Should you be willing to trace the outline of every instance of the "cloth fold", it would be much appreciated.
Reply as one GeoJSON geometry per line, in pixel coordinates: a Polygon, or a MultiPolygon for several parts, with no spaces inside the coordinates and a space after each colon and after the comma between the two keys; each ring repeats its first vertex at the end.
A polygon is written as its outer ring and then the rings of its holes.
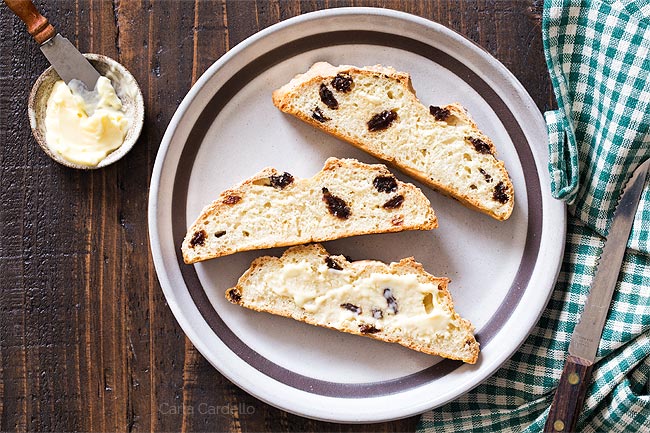
{"type": "Polygon", "coordinates": [[[573,132],[569,126],[562,110],[547,111],[544,115],[547,126],[547,130],[549,145],[549,170],[551,182],[551,187],[554,197],[565,201],[569,204],[574,204],[579,186],[579,164],[577,148],[575,145],[575,136],[570,139],[567,136],[567,130],[573,132]]]}
{"type": "MultiPolygon", "coordinates": [[[[650,3],[646,0],[622,1],[592,0],[546,0],[542,28],[545,53],[559,108],[546,114],[549,136],[550,162],[558,173],[551,170],[553,195],[571,205],[570,212],[602,235],[606,235],[621,191],[631,172],[650,156],[650,3]],[[554,178],[571,179],[569,183],[556,182],[554,178]]],[[[650,197],[647,189],[640,205],[640,212],[650,212],[650,197]]],[[[638,237],[633,236],[629,246],[636,249],[642,248],[638,237]]],[[[635,229],[634,234],[641,235],[641,229],[635,229]]]]}
{"type": "MultiPolygon", "coordinates": [[[[545,54],[559,109],[545,113],[549,142],[549,171],[553,196],[569,204],[567,236],[562,267],[551,298],[541,318],[519,350],[492,377],[459,399],[424,414],[418,426],[418,431],[431,432],[497,431],[538,432],[542,430],[565,360],[572,331],[582,311],[621,190],[634,169],[650,156],[650,2],[642,0],[545,0],[542,26],[545,54]]],[[[577,429],[584,432],[650,432],[650,193],[647,183],[637,213],[597,355],[597,361],[577,429]]]]}

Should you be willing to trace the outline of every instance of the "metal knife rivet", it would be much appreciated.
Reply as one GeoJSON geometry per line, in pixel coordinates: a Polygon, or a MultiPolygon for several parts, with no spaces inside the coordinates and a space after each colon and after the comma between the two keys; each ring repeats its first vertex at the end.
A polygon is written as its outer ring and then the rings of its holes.
{"type": "Polygon", "coordinates": [[[575,373],[570,373],[569,378],[568,376],[568,381],[571,385],[575,385],[579,383],[580,381],[580,380],[579,376],[575,373]]]}
{"type": "Polygon", "coordinates": [[[560,420],[556,420],[553,425],[553,428],[557,431],[563,431],[565,427],[565,426],[564,422],[560,420]]]}

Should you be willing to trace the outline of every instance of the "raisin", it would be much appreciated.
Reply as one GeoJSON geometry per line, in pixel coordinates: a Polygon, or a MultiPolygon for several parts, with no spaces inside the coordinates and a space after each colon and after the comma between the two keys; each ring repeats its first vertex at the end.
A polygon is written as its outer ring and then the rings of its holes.
{"type": "Polygon", "coordinates": [[[397,195],[389,199],[385,204],[384,202],[383,208],[389,209],[393,209],[398,208],[403,204],[404,200],[404,196],[402,195],[397,195]]]}
{"type": "Polygon", "coordinates": [[[232,205],[236,204],[240,202],[242,198],[240,196],[234,195],[228,195],[223,201],[224,204],[232,205]]]}
{"type": "Polygon", "coordinates": [[[483,154],[492,154],[491,149],[491,147],[484,141],[478,138],[474,137],[466,137],[466,140],[470,142],[474,147],[477,152],[483,154]]]}
{"type": "Polygon", "coordinates": [[[384,130],[388,128],[397,118],[397,112],[394,110],[386,110],[375,115],[367,122],[368,130],[372,132],[377,131],[384,130]]]}
{"type": "Polygon", "coordinates": [[[336,270],[343,270],[343,269],[340,264],[336,261],[330,256],[325,257],[325,261],[327,265],[328,268],[336,270]]]}
{"type": "Polygon", "coordinates": [[[404,219],[403,215],[398,215],[400,216],[396,216],[391,220],[391,224],[394,226],[399,226],[403,225],[404,221],[404,219]]]}
{"type": "Polygon", "coordinates": [[[324,83],[321,83],[319,91],[320,100],[331,109],[338,109],[338,102],[335,98],[333,94],[327,87],[324,83]]]}
{"type": "Polygon", "coordinates": [[[373,308],[372,310],[372,314],[373,318],[378,320],[383,319],[383,313],[381,309],[377,308],[373,308]]]}
{"type": "Polygon", "coordinates": [[[507,193],[507,188],[503,182],[501,181],[495,186],[493,194],[493,199],[503,204],[507,203],[509,201],[509,197],[507,193]]]}
{"type": "Polygon", "coordinates": [[[226,233],[226,231],[220,231],[215,233],[215,237],[219,238],[220,237],[224,236],[226,233]]]}
{"type": "Polygon", "coordinates": [[[338,73],[334,78],[331,83],[331,84],[337,91],[341,92],[346,93],[350,91],[352,87],[353,81],[350,75],[338,73]]]}
{"type": "Polygon", "coordinates": [[[325,116],[319,107],[315,107],[312,112],[312,118],[322,123],[331,120],[330,118],[325,116]]]}
{"type": "Polygon", "coordinates": [[[379,192],[383,192],[388,193],[396,191],[398,187],[396,179],[394,176],[377,176],[373,181],[373,185],[379,192]]]}
{"type": "Polygon", "coordinates": [[[323,196],[323,200],[326,204],[330,213],[335,216],[341,219],[347,219],[350,215],[351,211],[349,207],[345,201],[339,197],[332,195],[327,188],[323,187],[322,190],[323,196]]]}
{"type": "Polygon", "coordinates": [[[278,175],[273,175],[269,177],[270,185],[271,186],[277,189],[283,189],[294,181],[294,177],[287,172],[282,173],[284,174],[278,175]]]}
{"type": "Polygon", "coordinates": [[[355,305],[350,303],[344,303],[339,306],[350,311],[358,315],[362,315],[362,311],[361,307],[355,305]]]}
{"type": "Polygon", "coordinates": [[[227,292],[227,296],[229,301],[236,304],[240,303],[240,302],[242,298],[241,294],[238,290],[233,288],[227,292]]]}
{"type": "Polygon", "coordinates": [[[383,292],[383,297],[387,300],[388,310],[395,314],[399,313],[398,312],[398,304],[392,293],[391,289],[389,288],[385,288],[383,292]]]}
{"type": "Polygon", "coordinates": [[[431,115],[433,115],[436,120],[441,121],[445,121],[450,115],[451,114],[449,109],[431,105],[429,108],[431,115]]]}
{"type": "Polygon", "coordinates": [[[376,326],[365,324],[360,324],[359,327],[360,332],[364,334],[371,334],[379,332],[380,330],[375,327],[376,326]]]}
{"type": "Polygon", "coordinates": [[[480,168],[479,169],[480,173],[483,175],[486,181],[486,182],[491,183],[492,181],[492,176],[487,173],[484,169],[480,168]]]}
{"type": "Polygon", "coordinates": [[[197,245],[204,245],[207,234],[204,230],[200,230],[196,232],[195,232],[189,242],[190,247],[194,247],[197,245]]]}

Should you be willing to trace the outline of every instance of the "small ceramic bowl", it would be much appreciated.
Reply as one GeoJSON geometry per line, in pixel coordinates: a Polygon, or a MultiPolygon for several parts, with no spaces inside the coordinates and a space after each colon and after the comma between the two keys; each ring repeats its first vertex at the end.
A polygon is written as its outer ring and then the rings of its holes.
{"type": "Polygon", "coordinates": [[[122,102],[126,116],[130,121],[129,129],[121,146],[109,154],[95,166],[87,166],[74,163],[65,159],[57,152],[49,147],[46,140],[45,127],[45,118],[47,102],[54,85],[61,78],[51,66],[43,72],[34,84],[29,97],[28,106],[28,113],[30,124],[34,137],[45,153],[57,162],[68,167],[87,170],[104,167],[117,161],[130,151],[137,140],[142,130],[144,118],[144,105],[142,93],[135,79],[123,65],[108,57],[96,54],[83,54],[101,75],[108,77],[122,102]]]}

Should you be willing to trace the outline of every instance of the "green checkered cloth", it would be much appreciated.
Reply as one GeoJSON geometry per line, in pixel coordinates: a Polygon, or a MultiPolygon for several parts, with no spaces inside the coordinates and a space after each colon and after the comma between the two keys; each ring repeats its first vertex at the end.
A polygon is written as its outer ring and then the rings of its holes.
{"type": "MultiPolygon", "coordinates": [[[[549,135],[551,188],[554,195],[570,204],[564,260],[552,297],[542,317],[518,352],[491,378],[457,400],[423,415],[418,427],[423,432],[505,431],[538,432],[542,430],[564,363],[572,331],[584,305],[620,191],[632,170],[650,155],[650,0],[545,0],[543,16],[543,38],[546,57],[559,108],[545,114],[549,135]]],[[[577,429],[586,432],[650,432],[650,193],[646,187],[637,213],[615,293],[598,352],[592,380],[577,429]]]]}

